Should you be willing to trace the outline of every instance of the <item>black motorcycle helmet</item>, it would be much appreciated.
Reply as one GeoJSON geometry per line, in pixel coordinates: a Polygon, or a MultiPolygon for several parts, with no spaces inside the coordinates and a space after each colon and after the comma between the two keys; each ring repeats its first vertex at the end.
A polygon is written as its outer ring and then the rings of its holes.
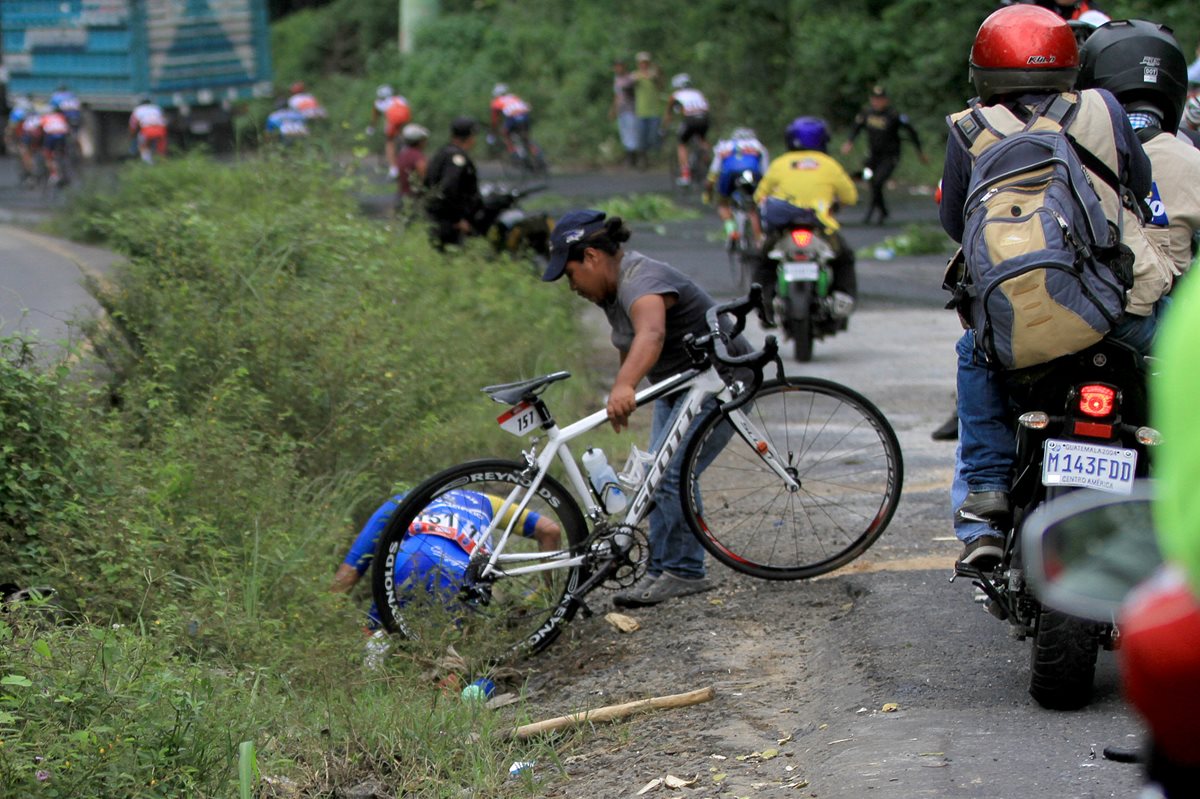
{"type": "Polygon", "coordinates": [[[1077,82],[1077,88],[1103,88],[1112,93],[1129,111],[1150,110],[1161,116],[1163,130],[1176,133],[1187,94],[1187,59],[1167,26],[1143,20],[1114,20],[1096,28],[1080,51],[1080,70],[1077,82]]]}

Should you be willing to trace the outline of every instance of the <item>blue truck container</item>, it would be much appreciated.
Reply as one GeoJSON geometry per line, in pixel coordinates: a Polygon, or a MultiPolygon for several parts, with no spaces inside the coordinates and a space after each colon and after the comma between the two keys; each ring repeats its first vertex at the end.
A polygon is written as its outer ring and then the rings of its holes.
{"type": "Polygon", "coordinates": [[[128,114],[146,96],[167,110],[173,135],[218,136],[231,133],[232,112],[240,101],[272,94],[268,23],[265,0],[0,0],[0,51],[9,99],[24,95],[43,101],[61,85],[70,88],[85,104],[84,146],[103,155],[122,153],[128,142],[128,114]]]}

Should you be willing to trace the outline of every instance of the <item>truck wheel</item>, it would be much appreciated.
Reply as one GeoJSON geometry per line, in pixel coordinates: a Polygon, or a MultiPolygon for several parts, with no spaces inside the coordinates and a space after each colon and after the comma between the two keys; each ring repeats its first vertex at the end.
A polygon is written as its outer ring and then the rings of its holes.
{"type": "Polygon", "coordinates": [[[1091,696],[1099,643],[1098,625],[1043,607],[1039,612],[1032,647],[1030,693],[1041,706],[1053,710],[1076,710],[1086,706],[1091,696]]]}

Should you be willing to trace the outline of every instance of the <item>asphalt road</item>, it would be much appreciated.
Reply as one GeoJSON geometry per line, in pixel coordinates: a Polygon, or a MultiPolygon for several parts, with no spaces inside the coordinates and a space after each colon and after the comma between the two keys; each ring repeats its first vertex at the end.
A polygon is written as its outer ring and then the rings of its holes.
{"type": "MultiPolygon", "coordinates": [[[[787,363],[788,372],[825,377],[845,383],[874,400],[898,432],[905,458],[905,489],[898,512],[887,532],[865,556],[831,578],[853,599],[853,610],[808,638],[806,670],[821,688],[803,755],[821,797],[977,797],[1027,799],[1034,797],[1133,797],[1140,781],[1137,767],[1103,760],[1104,745],[1135,746],[1141,727],[1121,701],[1112,655],[1101,652],[1095,702],[1077,713],[1041,711],[1027,695],[1029,644],[1009,639],[1008,629],[973,602],[970,585],[948,582],[957,548],[948,523],[948,493],[954,445],[930,441],[929,434],[951,411],[954,393],[953,343],[959,331],[953,314],[942,309],[941,256],[859,261],[860,305],[848,332],[818,343],[810,364],[787,363]],[[900,705],[897,713],[878,712],[888,701],[900,705]]],[[[112,260],[108,254],[42,237],[11,226],[0,226],[0,322],[36,330],[50,342],[67,336],[67,320],[91,307],[79,284],[85,271],[106,269],[112,260]]],[[[682,269],[720,298],[733,293],[726,257],[714,235],[718,221],[707,211],[699,220],[636,226],[631,246],[682,269]]],[[[546,195],[561,198],[563,208],[586,205],[605,196],[664,189],[665,175],[622,173],[553,176],[546,195]]],[[[893,223],[887,228],[848,226],[845,233],[854,247],[868,249],[907,222],[935,223],[935,209],[927,194],[895,194],[893,223]]],[[[0,222],[36,219],[44,206],[8,188],[7,165],[0,162],[0,222]]],[[[377,203],[386,198],[388,187],[381,183],[377,203]]]]}

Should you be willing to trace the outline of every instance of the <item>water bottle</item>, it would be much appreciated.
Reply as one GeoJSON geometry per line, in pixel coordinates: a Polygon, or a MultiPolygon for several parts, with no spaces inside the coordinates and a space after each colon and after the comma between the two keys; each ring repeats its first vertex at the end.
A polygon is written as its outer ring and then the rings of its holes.
{"type": "Polygon", "coordinates": [[[625,509],[626,503],[626,497],[620,486],[616,473],[609,464],[603,451],[597,448],[588,448],[583,455],[582,460],[593,488],[605,511],[610,514],[617,513],[625,509]]]}
{"type": "Polygon", "coordinates": [[[487,678],[481,678],[475,680],[464,688],[461,693],[463,699],[468,702],[481,701],[486,701],[494,695],[496,686],[493,681],[487,678]]]}

